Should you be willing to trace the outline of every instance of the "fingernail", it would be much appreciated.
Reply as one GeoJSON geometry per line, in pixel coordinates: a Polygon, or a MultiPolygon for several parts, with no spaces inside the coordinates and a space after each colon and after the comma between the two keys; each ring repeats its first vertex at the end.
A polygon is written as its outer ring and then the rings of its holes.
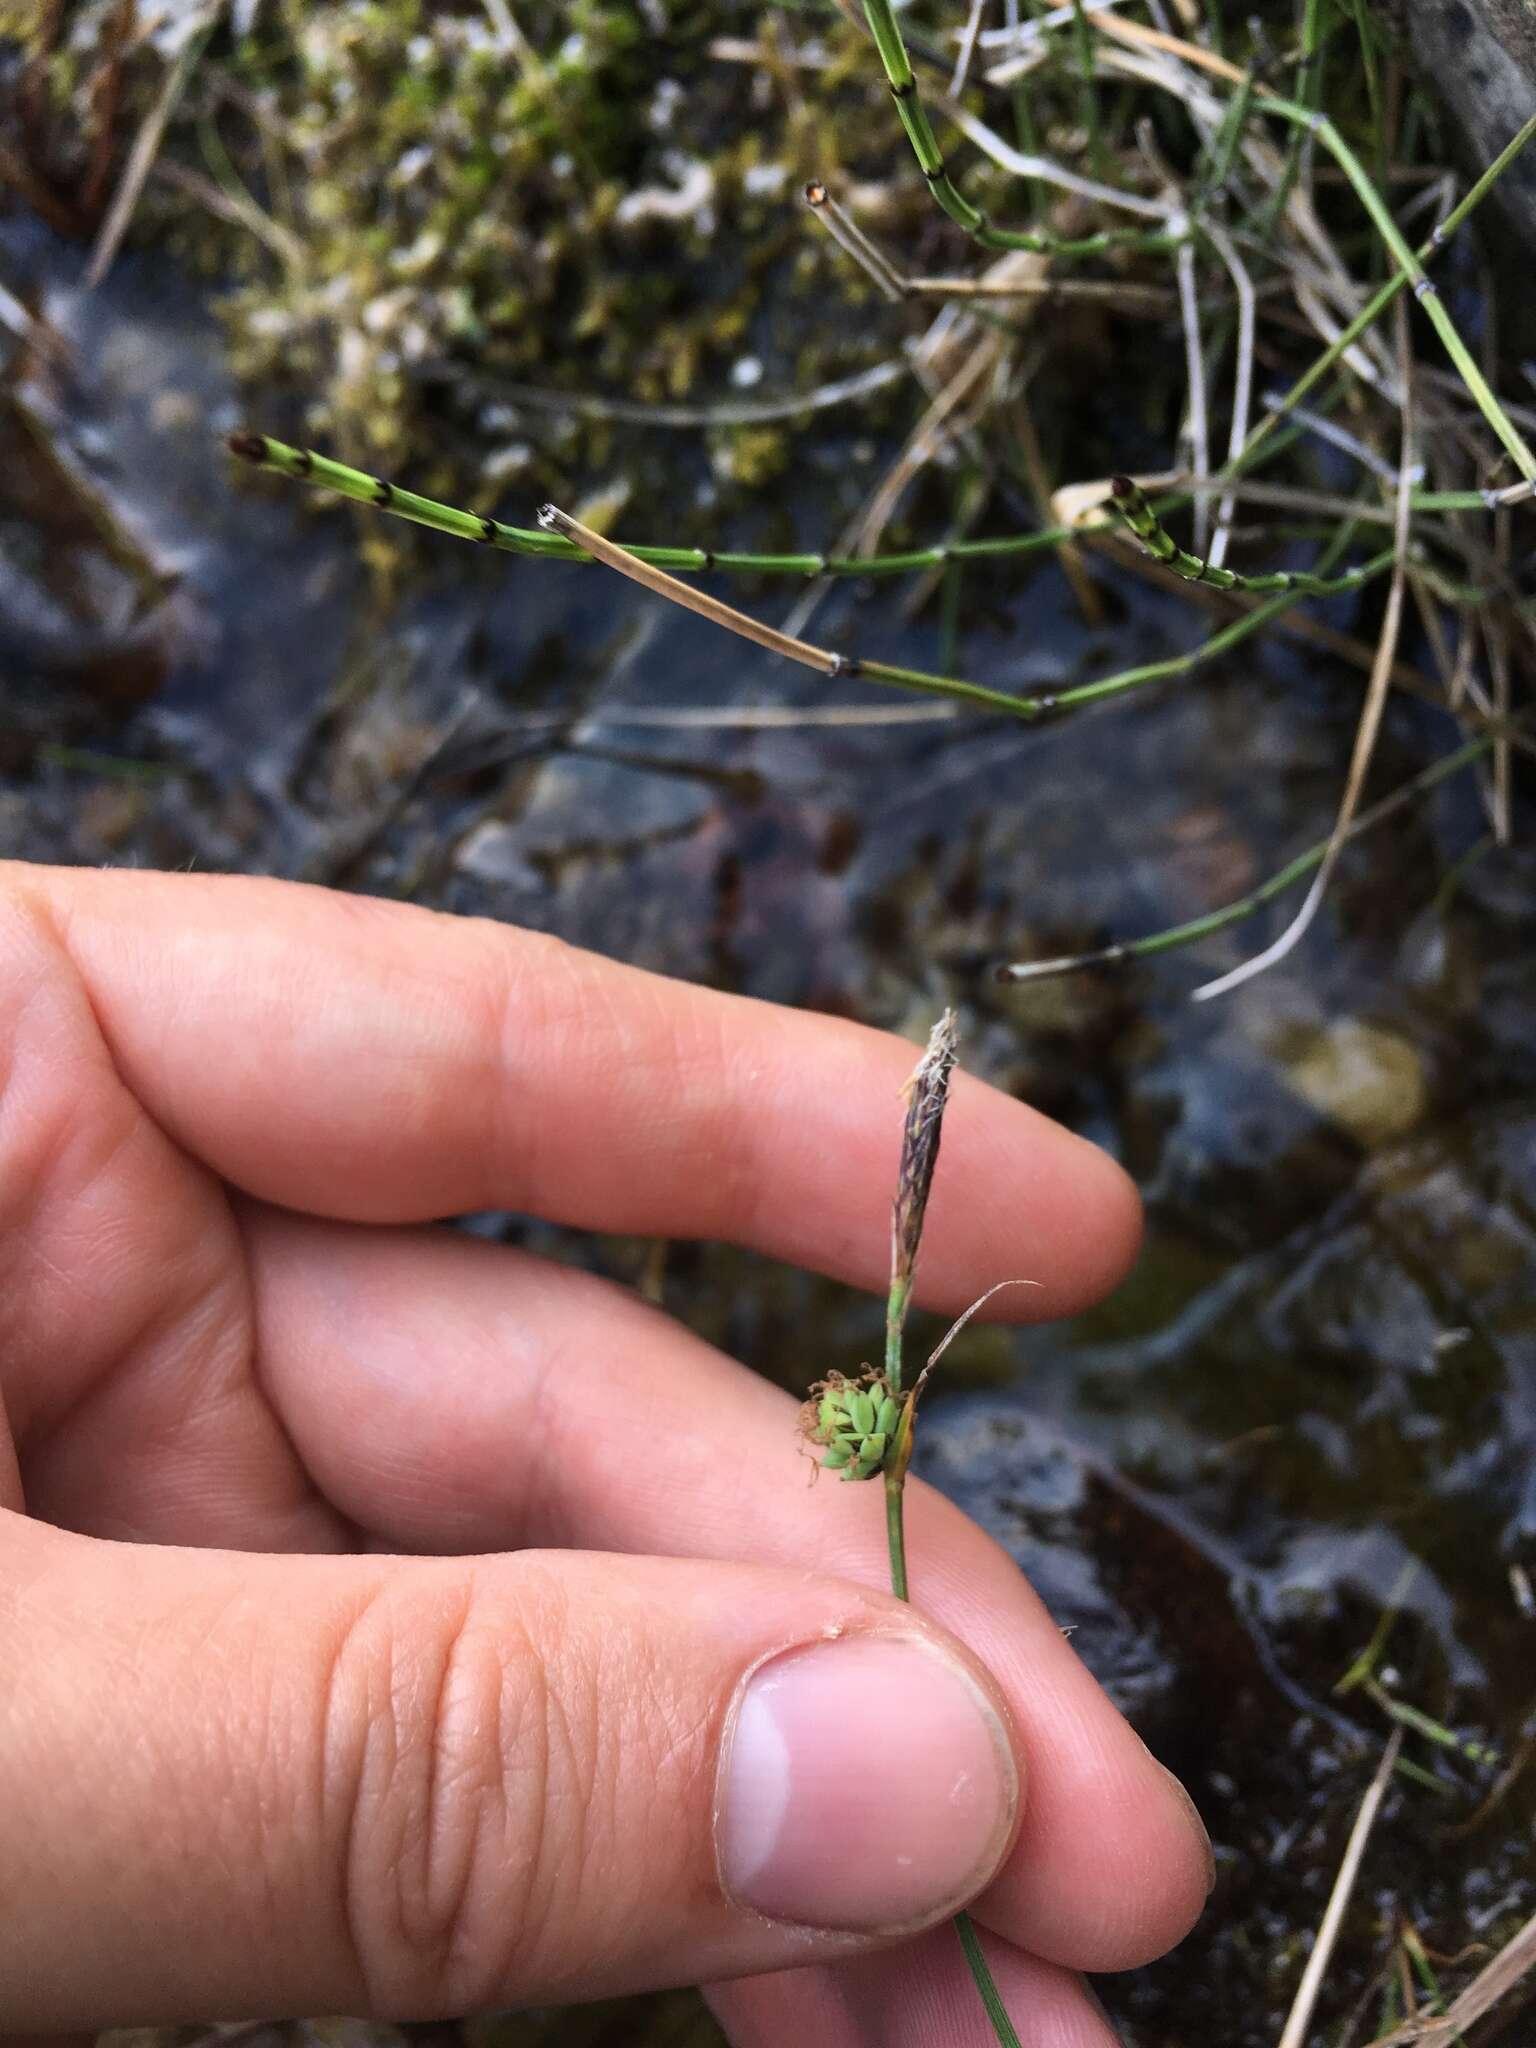
{"type": "Polygon", "coordinates": [[[755,1669],[738,1699],[720,1772],[716,1835],[721,1878],[732,1899],[774,1919],[843,1930],[895,1931],[939,1917],[970,1898],[990,1878],[1008,1845],[1019,1795],[1018,1770],[1002,1715],[976,1680],[944,1652],[919,1636],[883,1634],[843,1638],[786,1653],[755,1669]]]}
{"type": "Polygon", "coordinates": [[[1209,1897],[1215,1885],[1217,1873],[1213,1845],[1195,1802],[1183,1782],[1164,1766],[1159,1765],[1183,1806],[1203,1860],[1206,1877],[1206,1896],[1209,1897]]]}

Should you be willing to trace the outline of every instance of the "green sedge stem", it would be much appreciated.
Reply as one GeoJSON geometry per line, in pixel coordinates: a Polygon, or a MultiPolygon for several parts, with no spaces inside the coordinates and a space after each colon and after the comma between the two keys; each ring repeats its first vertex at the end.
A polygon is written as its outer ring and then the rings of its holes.
{"type": "Polygon", "coordinates": [[[1203,211],[1212,194],[1224,186],[1247,123],[1254,99],[1255,79],[1251,70],[1246,72],[1214,138],[1204,153],[1210,156],[1210,166],[1200,180],[1192,209],[1197,215],[1203,211]]]}
{"type": "MultiPolygon", "coordinates": [[[[1389,169],[1389,154],[1382,85],[1378,73],[1377,55],[1364,0],[1346,0],[1346,9],[1352,15],[1360,48],[1360,59],[1366,82],[1373,150],[1373,165],[1375,181],[1379,189],[1383,188],[1389,169]]],[[[1321,80],[1315,92],[1308,96],[1314,106],[1321,104],[1321,80]]]]}
{"type": "Polygon", "coordinates": [[[981,1998],[1002,2048],[1022,2048],[997,1988],[981,1947],[979,1937],[968,1913],[963,1912],[956,1916],[954,1925],[981,1998]]]}
{"type": "MultiPolygon", "coordinates": [[[[1029,77],[1026,73],[1014,83],[1011,96],[1016,143],[1021,151],[1032,156],[1040,155],[1040,136],[1035,122],[1029,77]]],[[[1026,205],[1031,214],[1039,214],[1045,202],[1046,188],[1034,179],[1024,179],[1023,188],[1026,205]]],[[[1019,22],[1019,0],[1006,0],[1005,19],[1010,28],[1016,28],[1019,22]]],[[[1032,11],[1037,14],[1041,11],[1037,0],[1032,0],[1032,11]]]]}
{"type": "MultiPolygon", "coordinates": [[[[915,1403],[910,1394],[903,1403],[896,1441],[884,1476],[889,1567],[893,1595],[904,1601],[910,1600],[904,1535],[904,1486],[912,1449],[915,1403]]],[[[1022,2048],[968,1915],[963,1912],[955,1917],[954,1925],[976,1989],[1001,2048],[1022,2048]]],[[[886,1378],[894,1393],[900,1389],[902,1368],[902,1336],[910,1290],[909,1281],[893,1277],[887,1304],[886,1378]]]]}
{"type": "Polygon", "coordinates": [[[909,1600],[904,1534],[903,1504],[904,1474],[889,1469],[885,1476],[886,1522],[892,1592],[902,1601],[909,1600]]]}
{"type": "MultiPolygon", "coordinates": [[[[1311,112],[1321,104],[1321,37],[1322,0],[1305,0],[1302,34],[1302,49],[1296,66],[1294,98],[1311,112]]],[[[1266,240],[1273,234],[1283,215],[1299,171],[1305,137],[1300,130],[1293,135],[1283,167],[1280,181],[1266,215],[1262,230],[1266,240]]]]}
{"type": "Polygon", "coordinates": [[[887,1308],[884,1375],[890,1392],[899,1397],[902,1391],[903,1357],[903,1332],[910,1291],[910,1280],[893,1277],[888,1296],[887,1308]]]}

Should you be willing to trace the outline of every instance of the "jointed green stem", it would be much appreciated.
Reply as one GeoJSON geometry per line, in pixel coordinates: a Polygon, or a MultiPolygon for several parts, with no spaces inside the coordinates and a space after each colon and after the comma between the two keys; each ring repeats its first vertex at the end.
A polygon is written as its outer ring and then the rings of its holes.
{"type": "MultiPolygon", "coordinates": [[[[1297,102],[1314,111],[1320,105],[1322,62],[1321,40],[1322,0],[1305,0],[1303,12],[1302,47],[1297,63],[1294,97],[1297,102]]],[[[1293,134],[1280,179],[1266,213],[1264,227],[1265,236],[1272,234],[1282,217],[1299,172],[1305,136],[1299,128],[1293,134]]]]}
{"type": "Polygon", "coordinates": [[[1416,262],[1398,269],[1285,394],[1276,407],[1253,430],[1236,467],[1247,468],[1263,442],[1287,414],[1308,393],[1407,286],[1422,274],[1418,266],[1432,259],[1484,199],[1511,162],[1536,138],[1536,115],[1531,117],[1472,185],[1459,203],[1414,252],[1416,262]]]}
{"type": "MultiPolygon", "coordinates": [[[[588,562],[591,558],[570,540],[547,531],[516,526],[430,499],[311,450],[295,447],[266,435],[241,431],[228,439],[231,452],[245,461],[440,532],[516,554],[573,562],[588,562]]],[[[951,542],[938,546],[867,557],[832,557],[814,551],[776,554],[639,544],[627,550],[647,563],[679,574],[725,571],[753,574],[850,577],[906,574],[960,560],[1012,556],[1047,550],[1072,537],[1069,528],[1054,527],[1027,534],[951,542]]]]}
{"type": "MultiPolygon", "coordinates": [[[[1411,248],[1362,165],[1330,120],[1295,102],[1265,95],[1264,110],[1314,134],[1337,162],[1398,266],[1399,275],[1382,288],[1357,318],[1361,328],[1407,284],[1411,285],[1475,403],[1525,479],[1536,482],[1536,456],[1510,420],[1441,301],[1437,287],[1424,271],[1422,256],[1411,248]]],[[[1529,138],[1530,122],[1475,187],[1452,220],[1463,215],[1517,149],[1529,138]]],[[[1292,403],[1321,370],[1318,364],[1286,398],[1292,403]]],[[[1449,221],[1429,239],[1425,254],[1438,247],[1450,225],[1449,221]]],[[[1349,343],[1342,335],[1329,352],[1335,359],[1349,343]]],[[[1345,332],[1350,340],[1359,329],[1353,322],[1345,332]]]]}
{"type": "MultiPolygon", "coordinates": [[[[1536,456],[1512,423],[1464,342],[1423,268],[1421,256],[1410,247],[1363,166],[1333,124],[1311,107],[1265,92],[1264,110],[1315,136],[1341,167],[1400,271],[1359,317],[1358,333],[1406,283],[1411,284],[1475,403],[1526,480],[1536,481],[1536,456]]],[[[918,93],[913,69],[890,0],[864,0],[865,12],[902,121],[922,171],[941,207],[977,242],[995,249],[1045,249],[1060,254],[1090,254],[1112,245],[1167,249],[1181,238],[1165,234],[1113,233],[1058,245],[1037,234],[999,230],[954,184],[918,93]]],[[[1528,136],[1530,123],[1477,184],[1454,218],[1463,217],[1528,136]]],[[[1290,396],[1294,400],[1323,369],[1316,364],[1290,396]]],[[[1449,221],[1430,240],[1424,253],[1432,253],[1451,226],[1449,221]]],[[[1334,361],[1348,344],[1342,337],[1330,353],[1334,361]]],[[[1262,422],[1254,441],[1266,430],[1262,422]]]]}
{"type": "MultiPolygon", "coordinates": [[[[1254,633],[1306,592],[1289,583],[1270,601],[1222,628],[1192,650],[1057,692],[1023,698],[961,677],[925,672],[871,658],[825,656],[824,672],[864,677],[909,691],[944,698],[1029,721],[1074,709],[1195,668],[1254,633]]],[[[245,459],[442,532],[517,553],[571,561],[591,560],[573,541],[546,531],[521,528],[439,503],[323,457],[257,434],[233,435],[231,449],[245,459]]],[[[1011,555],[1061,543],[1069,531],[1058,528],[996,541],[958,542],[944,547],[873,558],[840,560],[808,555],[775,556],[651,546],[626,550],[643,562],[670,571],[706,571],[712,569],[814,574],[895,573],[967,555],[1011,555]]],[[[1391,564],[1390,550],[1373,558],[1351,577],[1361,584],[1391,564]]],[[[1346,525],[1323,562],[1336,558],[1351,531],[1346,525]]]]}
{"type": "Polygon", "coordinates": [[[1072,0],[1074,20],[1073,24],[1079,75],[1079,97],[1083,125],[1088,141],[1089,156],[1095,175],[1103,179],[1107,171],[1106,155],[1101,125],[1095,71],[1093,30],[1089,22],[1084,0],[1072,0]]]}
{"type": "Polygon", "coordinates": [[[1066,256],[1091,256],[1115,249],[1164,250],[1177,245],[1182,236],[1165,231],[1111,230],[1066,241],[1037,231],[1000,229],[958,189],[950,175],[921,97],[905,42],[889,0],[864,0],[865,13],[901,120],[923,175],[940,207],[980,246],[1001,251],[1024,250],[1066,256]]]}
{"type": "MultiPolygon", "coordinates": [[[[1292,590],[1282,592],[1215,632],[1187,652],[1142,664],[1058,693],[1054,697],[1031,700],[1038,711],[1071,712],[1087,704],[1113,697],[1180,675],[1191,673],[1267,626],[1274,619],[1297,603],[1304,593],[1292,590]]],[[[1388,549],[1364,564],[1365,575],[1376,577],[1391,566],[1394,554],[1388,549]]]]}
{"type": "MultiPolygon", "coordinates": [[[[591,560],[578,545],[553,533],[494,520],[417,494],[309,449],[295,447],[268,436],[243,431],[229,438],[232,452],[252,464],[451,536],[493,546],[511,553],[584,564],[591,560]]],[[[861,557],[835,557],[812,552],[766,553],[648,544],[631,544],[628,551],[650,564],[683,574],[719,571],[747,574],[845,578],[909,574],[969,560],[1004,559],[1047,551],[1079,536],[1060,524],[1028,533],[952,541],[932,546],[861,557]]],[[[1415,492],[1414,510],[1426,512],[1486,509],[1489,501],[1481,491],[1415,492]]],[[[1021,700],[987,692],[981,700],[994,708],[1015,709],[1021,700]]],[[[923,686],[919,672],[898,671],[883,678],[923,686]]],[[[1255,588],[1254,580],[1228,585],[1212,573],[1201,579],[1224,587],[1255,588]]],[[[1187,491],[1160,499],[1166,510],[1187,502],[1187,491]]],[[[1276,454],[1295,434],[1290,430],[1268,450],[1276,454]]]]}
{"type": "MultiPolygon", "coordinates": [[[[959,678],[932,675],[865,658],[858,665],[859,674],[924,694],[946,696],[1028,720],[1063,714],[1195,670],[1257,632],[1307,594],[1297,589],[1287,589],[1215,632],[1192,649],[1062,690],[1026,698],[1010,697],[959,678]]],[[[1361,583],[1384,572],[1393,562],[1393,551],[1385,550],[1363,565],[1357,580],[1361,583]]]]}
{"type": "MultiPolygon", "coordinates": [[[[1077,955],[1005,966],[997,970],[997,979],[1007,982],[1034,981],[1099,966],[1111,966],[1181,947],[1247,918],[1316,870],[1328,855],[1331,835],[1302,852],[1250,892],[1202,916],[1134,940],[1123,941],[1077,955]]],[[[1350,842],[1490,751],[1499,735],[1486,731],[1430,765],[1355,819],[1346,837],[1350,842]]]]}
{"type": "Polygon", "coordinates": [[[1112,499],[1118,513],[1155,558],[1184,579],[1222,589],[1252,593],[1289,592],[1311,595],[1325,595],[1356,589],[1377,572],[1379,564],[1361,564],[1334,577],[1305,572],[1277,572],[1253,577],[1220,567],[1179,547],[1163,526],[1143,492],[1131,480],[1122,476],[1112,480],[1112,499]]]}
{"type": "Polygon", "coordinates": [[[1363,1680],[1363,1688],[1381,1709],[1394,1721],[1442,1747],[1458,1751],[1474,1763],[1482,1765],[1496,1764],[1500,1760],[1498,1751],[1488,1745],[1462,1737],[1445,1724],[1407,1702],[1394,1698],[1373,1675],[1363,1680]]]}

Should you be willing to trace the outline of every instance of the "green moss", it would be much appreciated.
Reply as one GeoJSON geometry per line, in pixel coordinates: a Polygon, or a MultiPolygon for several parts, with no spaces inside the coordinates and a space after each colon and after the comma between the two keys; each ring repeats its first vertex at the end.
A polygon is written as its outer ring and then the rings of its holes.
{"type": "Polygon", "coordinates": [[[716,474],[750,490],[759,489],[781,477],[789,468],[794,452],[794,435],[785,427],[739,427],[715,432],[710,438],[710,455],[716,474]]]}
{"type": "MultiPolygon", "coordinates": [[[[847,267],[808,221],[797,188],[813,172],[835,176],[844,138],[867,150],[881,93],[852,31],[834,15],[815,29],[834,62],[809,94],[801,77],[711,54],[721,34],[740,39],[754,24],[724,0],[522,0],[514,12],[523,47],[504,49],[482,0],[336,0],[327,7],[277,0],[243,41],[218,40],[166,136],[165,151],[214,183],[234,171],[288,254],[158,182],[146,190],[135,228],[228,285],[221,298],[235,370],[252,385],[292,391],[305,435],[366,466],[407,468],[426,488],[472,494],[474,450],[514,439],[532,441],[545,483],[581,483],[611,435],[577,407],[568,421],[519,404],[514,386],[656,404],[733,402],[743,355],[767,361],[776,387],[845,375],[891,350],[891,334],[853,332],[822,317],[830,292],[848,287],[847,267]],[[444,418],[466,429],[447,450],[444,418]]],[[[716,474],[743,487],[779,476],[794,452],[789,431],[723,434],[716,474]]],[[[129,66],[125,135],[157,89],[164,67],[146,50],[129,66]]],[[[901,138],[882,118],[884,169],[906,171],[901,138]]],[[[91,36],[82,28],[71,42],[90,72],[91,36]]]]}

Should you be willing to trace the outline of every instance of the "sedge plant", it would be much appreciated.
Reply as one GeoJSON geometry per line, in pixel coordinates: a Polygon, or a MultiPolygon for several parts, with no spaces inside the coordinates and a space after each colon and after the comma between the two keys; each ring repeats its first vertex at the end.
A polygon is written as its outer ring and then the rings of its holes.
{"type": "MultiPolygon", "coordinates": [[[[891,1588],[899,1599],[910,1600],[904,1519],[904,1490],[913,1450],[918,1403],[926,1382],[948,1346],[971,1319],[1003,1287],[1032,1283],[1005,1280],[982,1296],[954,1324],[915,1378],[908,1381],[904,1361],[904,1335],[958,1044],[955,1014],[947,1010],[934,1027],[926,1049],[909,1082],[896,1194],[893,1206],[891,1268],[886,1308],[884,1358],[879,1370],[866,1368],[856,1380],[835,1374],[813,1387],[802,1416],[803,1434],[823,1452],[821,1463],[847,1481],[882,1480],[891,1588]]],[[[969,1914],[955,1917],[955,1930],[979,1996],[1001,2048],[1021,2048],[969,1914]]]]}

